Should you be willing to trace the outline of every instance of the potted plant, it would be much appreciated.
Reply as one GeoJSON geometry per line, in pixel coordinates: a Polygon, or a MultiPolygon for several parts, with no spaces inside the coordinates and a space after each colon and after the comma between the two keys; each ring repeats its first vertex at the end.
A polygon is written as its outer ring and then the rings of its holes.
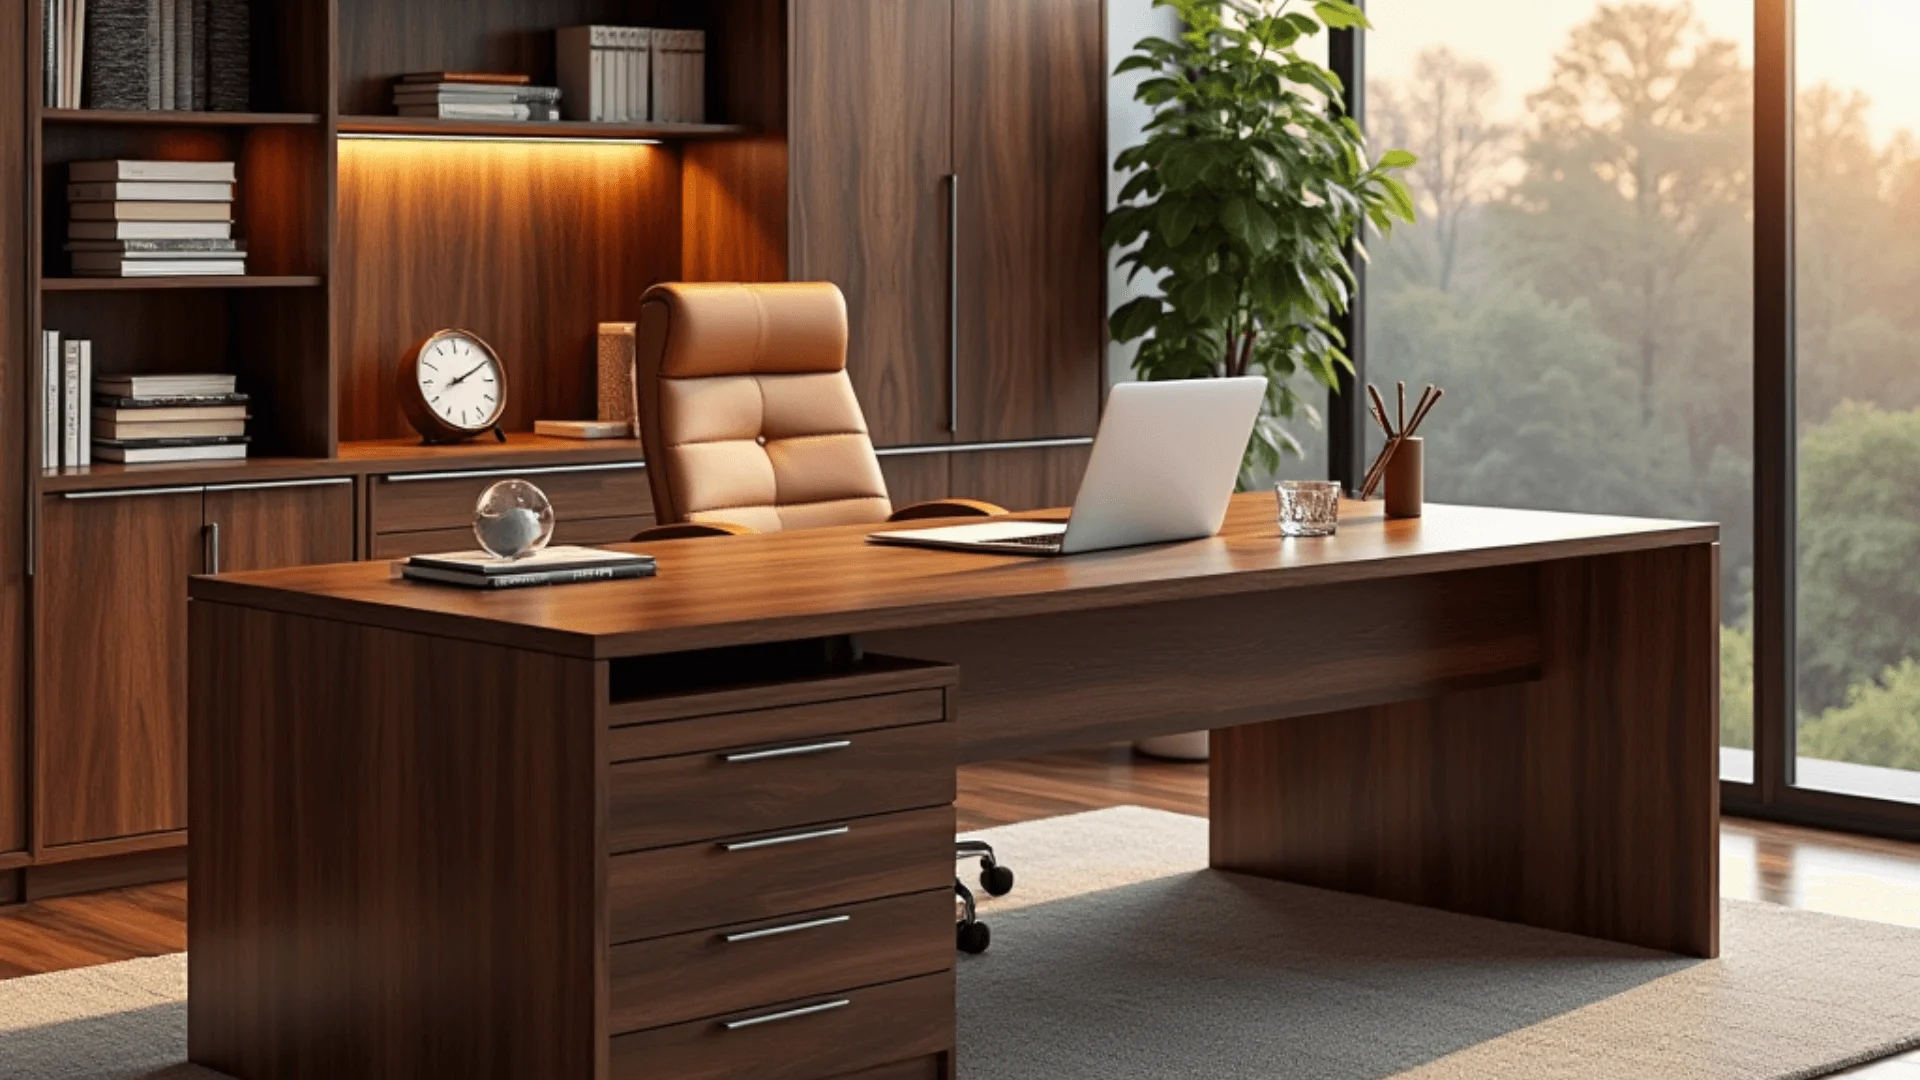
{"type": "MultiPolygon", "coordinates": [[[[1115,169],[1128,176],[1103,237],[1132,279],[1147,273],[1156,291],[1121,304],[1110,316],[1113,341],[1140,342],[1132,369],[1143,380],[1265,375],[1269,389],[1241,470],[1242,490],[1276,471],[1284,454],[1301,452],[1285,425],[1299,414],[1317,426],[1320,417],[1292,386],[1301,372],[1330,388],[1350,362],[1334,320],[1346,312],[1357,281],[1347,258],[1350,247],[1365,256],[1359,233],[1368,222],[1381,234],[1415,218],[1414,200],[1394,173],[1416,163],[1404,149],[1371,157],[1361,125],[1345,114],[1343,87],[1335,73],[1298,53],[1299,43],[1327,29],[1369,29],[1363,10],[1348,0],[1155,0],[1175,10],[1185,28],[1176,38],[1144,38],[1114,73],[1144,73],[1134,97],[1154,110],[1144,142],[1119,154],[1115,169]]],[[[1166,756],[1205,757],[1205,732],[1142,743],[1141,749],[1166,756]]]]}

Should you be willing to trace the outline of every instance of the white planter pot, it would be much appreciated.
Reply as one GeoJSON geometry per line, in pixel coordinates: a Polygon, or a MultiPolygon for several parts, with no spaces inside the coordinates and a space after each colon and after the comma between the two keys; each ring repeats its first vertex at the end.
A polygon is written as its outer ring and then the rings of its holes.
{"type": "Polygon", "coordinates": [[[1168,760],[1194,762],[1209,760],[1209,731],[1201,730],[1181,734],[1157,737],[1136,741],[1134,747],[1136,751],[1149,756],[1168,760]]]}

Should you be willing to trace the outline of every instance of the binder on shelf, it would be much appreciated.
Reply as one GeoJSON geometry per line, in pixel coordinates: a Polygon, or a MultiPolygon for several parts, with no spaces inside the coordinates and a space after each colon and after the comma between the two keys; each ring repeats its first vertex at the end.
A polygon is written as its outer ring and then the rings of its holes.
{"type": "Polygon", "coordinates": [[[79,424],[80,398],[84,385],[81,381],[81,358],[80,341],[69,340],[62,343],[61,412],[61,439],[60,464],[65,467],[78,465],[80,428],[79,424]]]}
{"type": "Polygon", "coordinates": [[[42,466],[46,469],[59,468],[62,433],[61,395],[63,389],[62,342],[59,330],[44,330],[42,339],[41,406],[42,466]]]}

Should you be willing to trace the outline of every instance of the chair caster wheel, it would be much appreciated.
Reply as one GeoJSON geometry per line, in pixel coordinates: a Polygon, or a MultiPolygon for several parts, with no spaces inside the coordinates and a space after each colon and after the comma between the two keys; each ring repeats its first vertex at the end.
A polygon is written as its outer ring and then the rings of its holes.
{"type": "Polygon", "coordinates": [[[980,877],[981,885],[988,894],[995,897],[1005,896],[1012,891],[1014,884],[1014,873],[1010,868],[1000,865],[991,865],[983,868],[980,877]]]}
{"type": "Polygon", "coordinates": [[[958,924],[956,938],[957,948],[963,952],[976,955],[986,951],[990,943],[990,932],[987,924],[976,921],[958,924]]]}

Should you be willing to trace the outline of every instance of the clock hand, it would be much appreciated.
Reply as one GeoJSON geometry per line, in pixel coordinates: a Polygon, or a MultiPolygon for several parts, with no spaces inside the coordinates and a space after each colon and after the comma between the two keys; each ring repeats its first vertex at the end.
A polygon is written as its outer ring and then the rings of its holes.
{"type": "Polygon", "coordinates": [[[489,362],[483,361],[472,369],[447,384],[449,388],[460,384],[472,375],[489,366],[489,362]]]}

